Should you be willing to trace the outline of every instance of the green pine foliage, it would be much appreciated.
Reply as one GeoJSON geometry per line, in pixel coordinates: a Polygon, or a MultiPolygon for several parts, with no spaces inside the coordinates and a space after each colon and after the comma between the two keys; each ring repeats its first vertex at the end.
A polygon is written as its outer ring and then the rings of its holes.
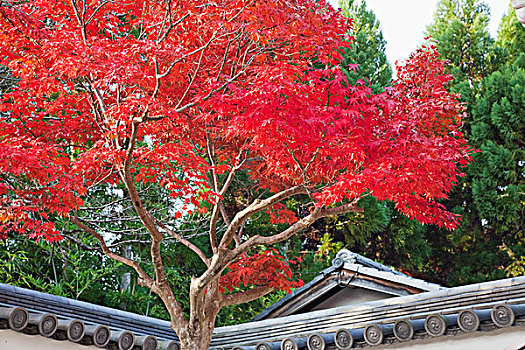
{"type": "Polygon", "coordinates": [[[488,7],[480,0],[442,0],[434,17],[434,23],[428,27],[428,33],[438,40],[438,47],[443,57],[451,62],[449,69],[455,80],[450,89],[461,93],[463,99],[468,105],[463,130],[472,146],[480,151],[474,155],[474,162],[464,169],[466,174],[444,205],[463,216],[463,225],[452,233],[432,227],[425,228],[425,235],[432,248],[432,256],[426,267],[429,276],[433,275],[445,285],[457,285],[503,278],[509,273],[508,266],[513,264],[516,272],[524,252],[523,239],[525,197],[524,176],[525,85],[523,43],[525,31],[516,19],[513,11],[503,18],[497,40],[492,40],[488,34],[488,7]]]}
{"type": "Polygon", "coordinates": [[[489,61],[493,41],[488,31],[488,26],[490,15],[490,8],[480,0],[441,0],[434,15],[434,22],[427,29],[427,34],[437,41],[439,53],[450,62],[450,71],[455,76],[458,83],[467,80],[473,82],[485,76],[490,69],[489,61]]]}
{"type": "Polygon", "coordinates": [[[362,80],[367,84],[369,83],[373,90],[376,92],[389,85],[392,78],[392,70],[385,53],[386,44],[380,27],[380,23],[376,18],[373,12],[367,9],[365,1],[355,0],[341,0],[340,7],[346,17],[351,17],[354,21],[354,31],[352,34],[355,41],[350,49],[345,50],[342,64],[344,72],[349,82],[353,84],[358,80],[362,80]],[[351,64],[359,64],[357,72],[351,68],[351,64]]]}
{"type": "Polygon", "coordinates": [[[525,38],[523,25],[518,21],[514,10],[510,4],[507,14],[503,17],[499,27],[498,33],[497,44],[500,47],[505,50],[504,55],[510,60],[516,59],[519,54],[525,52],[525,38]]]}
{"type": "Polygon", "coordinates": [[[520,53],[515,60],[510,62],[483,80],[480,93],[473,110],[473,118],[472,131],[470,139],[472,144],[482,151],[474,156],[475,162],[468,168],[472,178],[472,195],[474,204],[479,212],[483,233],[495,242],[500,242],[523,257],[525,252],[522,247],[525,224],[525,87],[525,53],[520,53]]]}

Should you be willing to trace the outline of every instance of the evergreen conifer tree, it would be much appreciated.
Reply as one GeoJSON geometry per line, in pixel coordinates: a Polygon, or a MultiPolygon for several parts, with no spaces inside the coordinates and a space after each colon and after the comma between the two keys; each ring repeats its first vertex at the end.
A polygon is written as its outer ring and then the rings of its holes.
{"type": "Polygon", "coordinates": [[[376,91],[388,85],[392,78],[392,70],[385,53],[386,44],[380,27],[380,23],[373,12],[367,9],[365,0],[341,0],[340,5],[341,9],[346,17],[351,17],[354,21],[354,31],[353,35],[355,40],[350,49],[345,49],[343,64],[345,74],[351,84],[360,79],[370,83],[374,91],[376,91]],[[351,68],[353,64],[358,64],[357,71],[351,68]]]}
{"type": "Polygon", "coordinates": [[[490,15],[490,9],[485,3],[479,0],[441,0],[434,15],[434,22],[427,29],[427,33],[439,42],[438,47],[440,54],[450,62],[450,70],[458,82],[466,80],[473,82],[487,75],[488,65],[488,56],[491,52],[493,41],[488,31],[488,26],[490,15]]]}
{"type": "Polygon", "coordinates": [[[524,227],[524,158],[523,146],[525,123],[524,87],[525,83],[524,66],[525,59],[523,41],[525,31],[518,22],[513,11],[503,18],[497,41],[492,40],[488,33],[489,10],[487,6],[479,0],[441,0],[434,18],[434,23],[426,31],[439,41],[438,48],[444,58],[450,61],[450,72],[455,78],[450,90],[461,93],[468,106],[463,129],[471,145],[481,151],[473,156],[475,160],[465,170],[466,175],[444,205],[463,216],[463,225],[452,233],[431,227],[427,227],[425,235],[431,242],[434,250],[428,268],[437,272],[443,283],[450,285],[470,283],[505,277],[504,266],[510,265],[509,256],[502,248],[503,246],[513,257],[523,253],[523,248],[519,243],[524,227]]]}
{"type": "Polygon", "coordinates": [[[522,24],[518,21],[514,9],[509,5],[508,13],[504,15],[500,24],[498,32],[497,45],[506,50],[505,53],[509,59],[514,59],[521,53],[525,52],[525,29],[522,24]]]}
{"type": "Polygon", "coordinates": [[[483,80],[482,85],[473,109],[473,120],[470,142],[483,152],[475,155],[475,162],[469,166],[472,174],[472,188],[473,200],[480,214],[484,231],[489,238],[496,242],[501,242],[500,246],[513,261],[506,269],[508,275],[523,275],[525,264],[525,161],[525,29],[519,22],[513,9],[509,7],[508,13],[502,18],[496,42],[500,50],[504,52],[506,59],[505,65],[483,80]]]}

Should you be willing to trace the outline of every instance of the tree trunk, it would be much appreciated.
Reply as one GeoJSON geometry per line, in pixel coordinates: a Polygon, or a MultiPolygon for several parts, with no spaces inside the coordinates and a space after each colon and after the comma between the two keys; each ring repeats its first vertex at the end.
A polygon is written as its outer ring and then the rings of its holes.
{"type": "MultiPolygon", "coordinates": [[[[205,293],[193,299],[190,296],[190,301],[195,302],[190,305],[190,315],[189,320],[176,330],[172,321],[172,329],[174,329],[179,337],[181,345],[181,350],[205,350],[209,349],[214,328],[216,316],[221,308],[219,301],[221,299],[221,295],[218,290],[218,284],[215,280],[208,287],[205,293]]],[[[196,280],[193,278],[190,290],[190,295],[195,294],[195,288],[196,280]]]]}
{"type": "Polygon", "coordinates": [[[209,349],[210,344],[213,331],[213,328],[202,328],[197,332],[186,329],[182,329],[176,330],[180,340],[181,350],[205,350],[209,349]]]}

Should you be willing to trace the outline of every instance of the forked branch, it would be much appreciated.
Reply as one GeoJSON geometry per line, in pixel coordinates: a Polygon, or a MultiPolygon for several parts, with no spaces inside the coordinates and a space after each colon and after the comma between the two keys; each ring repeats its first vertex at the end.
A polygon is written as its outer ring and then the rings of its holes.
{"type": "Polygon", "coordinates": [[[86,225],[76,216],[71,216],[71,222],[84,231],[90,234],[97,239],[99,243],[103,253],[110,258],[120,262],[134,269],[138,275],[139,279],[139,283],[144,286],[150,288],[155,291],[155,282],[142,268],[136,261],[128,259],[117,254],[109,249],[103,237],[95,230],[91,228],[86,225]]]}

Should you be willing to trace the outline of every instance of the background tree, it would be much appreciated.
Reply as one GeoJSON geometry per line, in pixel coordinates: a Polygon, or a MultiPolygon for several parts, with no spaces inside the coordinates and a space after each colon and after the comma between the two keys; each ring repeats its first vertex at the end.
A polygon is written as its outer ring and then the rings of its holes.
{"type": "MultiPolygon", "coordinates": [[[[437,40],[437,46],[443,58],[451,61],[448,70],[455,78],[449,89],[460,94],[467,107],[467,113],[462,130],[467,136],[471,134],[472,109],[476,99],[476,92],[483,78],[493,69],[490,63],[495,41],[489,36],[488,27],[490,13],[488,5],[479,0],[443,0],[438,3],[433,22],[427,29],[427,33],[437,40]]],[[[485,242],[481,228],[481,220],[472,195],[472,178],[468,175],[463,177],[445,205],[451,210],[463,216],[463,222],[460,228],[449,234],[441,230],[427,227],[425,235],[429,240],[433,251],[430,269],[436,271],[440,282],[449,285],[465,284],[503,277],[502,271],[495,269],[496,262],[493,249],[485,247],[481,242],[485,242]]]]}
{"type": "MultiPolygon", "coordinates": [[[[525,224],[525,165],[522,160],[525,155],[525,114],[524,110],[525,54],[521,53],[514,61],[510,60],[507,64],[483,80],[481,90],[473,110],[473,121],[470,141],[479,147],[481,153],[475,155],[475,162],[468,167],[472,178],[472,196],[481,220],[482,240],[495,246],[489,251],[495,251],[503,245],[512,250],[518,256],[524,256],[523,243],[525,224]]],[[[498,266],[507,266],[507,262],[498,266]]]]}
{"type": "Polygon", "coordinates": [[[359,211],[358,201],[373,194],[380,201],[390,200],[400,212],[421,222],[455,228],[459,219],[438,203],[457,181],[460,170],[470,159],[470,150],[457,132],[463,108],[444,88],[449,81],[435,48],[427,47],[412,55],[391,89],[376,95],[364,85],[348,85],[337,66],[349,27],[344,19],[320,1],[252,2],[226,0],[209,4],[163,1],[52,2],[38,0],[1,5],[0,63],[9,67],[18,81],[16,87],[3,95],[0,146],[0,231],[4,235],[23,234],[52,241],[83,231],[96,239],[104,255],[134,269],[141,285],[148,288],[162,300],[184,349],[207,349],[219,309],[255,299],[273,290],[286,291],[300,283],[293,280],[287,259],[271,249],[255,250],[284,241],[320,218],[359,211]],[[177,257],[164,255],[172,240],[180,243],[199,259],[204,272],[192,276],[186,300],[175,293],[167,266],[177,264],[177,257]],[[255,182],[260,195],[228,214],[224,205],[234,179],[243,168],[255,182]],[[243,228],[264,211],[275,226],[275,232],[247,235],[243,228]],[[206,227],[205,244],[188,236],[183,216],[191,216],[190,229],[206,227]],[[308,203],[299,219],[285,206],[293,201],[308,203]],[[147,251],[126,252],[137,244],[147,245],[147,251]]]}
{"type": "Polygon", "coordinates": [[[461,84],[465,81],[472,83],[487,75],[491,69],[489,64],[493,41],[488,31],[488,26],[490,14],[490,8],[481,0],[442,0],[438,3],[432,24],[427,27],[427,34],[431,36],[438,41],[438,51],[450,62],[449,71],[455,76],[455,84],[461,84]]]}
{"type": "Polygon", "coordinates": [[[508,57],[507,61],[513,60],[522,53],[525,47],[525,39],[523,35],[524,30],[522,24],[518,20],[512,6],[509,6],[508,12],[503,16],[499,27],[497,40],[496,41],[497,45],[505,50],[505,56],[508,57]]]}
{"type": "Polygon", "coordinates": [[[522,66],[518,57],[523,48],[519,45],[523,33],[513,11],[503,18],[497,41],[492,40],[488,34],[489,13],[486,5],[479,1],[444,0],[440,2],[433,23],[427,30],[438,42],[437,46],[443,57],[451,62],[449,70],[455,79],[450,91],[460,92],[468,106],[463,131],[471,144],[482,152],[474,154],[474,162],[466,168],[466,175],[444,204],[449,209],[463,216],[463,224],[451,234],[430,226],[424,229],[424,234],[432,248],[432,256],[427,266],[429,279],[435,278],[447,285],[454,285],[478,282],[505,277],[504,267],[510,264],[508,252],[518,257],[522,251],[520,241],[523,229],[523,164],[519,163],[523,155],[521,145],[524,116],[521,96],[524,83],[522,66]],[[502,246],[510,250],[503,252],[502,246]]]}
{"type": "Polygon", "coordinates": [[[385,53],[386,44],[380,27],[380,23],[376,18],[374,13],[366,8],[366,2],[361,0],[342,0],[340,3],[340,8],[346,18],[353,18],[353,29],[352,34],[354,38],[350,47],[345,49],[343,55],[342,68],[350,84],[355,84],[357,80],[363,80],[366,84],[370,84],[373,91],[377,92],[387,86],[391,82],[392,76],[392,70],[385,53]]]}
{"type": "Polygon", "coordinates": [[[513,9],[509,8],[508,13],[502,18],[496,43],[506,56],[505,64],[484,80],[473,110],[473,124],[471,142],[477,145],[483,152],[476,155],[476,162],[470,165],[473,181],[473,198],[482,218],[483,228],[490,238],[500,243],[499,248],[509,255],[510,261],[502,258],[499,263],[505,267],[508,275],[521,275],[524,264],[525,197],[524,146],[525,115],[523,98],[525,81],[525,30],[519,22],[513,9]]]}

